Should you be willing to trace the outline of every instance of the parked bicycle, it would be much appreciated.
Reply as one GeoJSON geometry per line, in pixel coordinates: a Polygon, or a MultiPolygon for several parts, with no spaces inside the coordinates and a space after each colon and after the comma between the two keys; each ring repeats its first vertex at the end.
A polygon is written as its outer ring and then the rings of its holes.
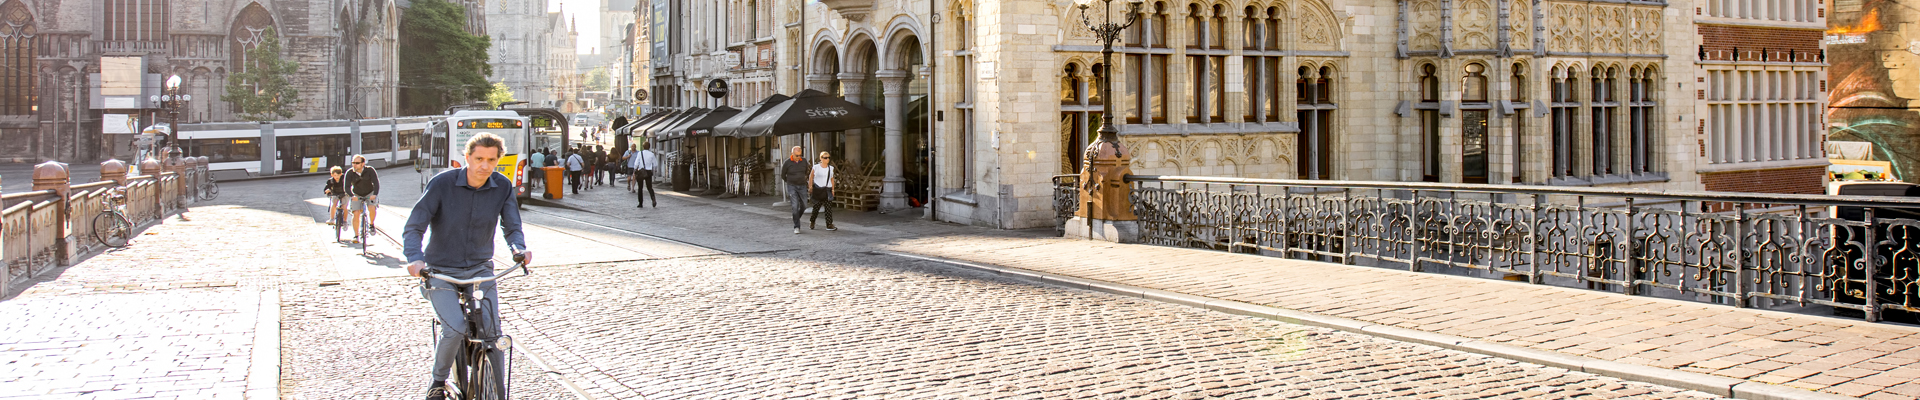
{"type": "Polygon", "coordinates": [[[127,246],[133,230],[133,224],[126,211],[127,196],[124,188],[113,188],[108,195],[102,198],[103,211],[92,220],[93,237],[101,244],[114,248],[123,248],[127,246]]]}
{"type": "MultiPolygon", "coordinates": [[[[498,307],[483,296],[475,296],[475,287],[479,284],[503,279],[518,268],[524,276],[532,274],[523,253],[516,251],[513,256],[514,265],[492,277],[469,279],[453,278],[431,268],[421,271],[422,286],[432,290],[427,284],[426,279],[435,279],[456,285],[460,308],[465,316],[467,332],[471,333],[456,355],[448,384],[449,400],[507,400],[510,387],[510,377],[512,354],[512,337],[501,332],[499,321],[495,321],[490,311],[498,307]],[[505,360],[506,365],[497,365],[501,360],[505,360]]],[[[441,329],[447,329],[436,317],[432,327],[437,349],[441,329]]]]}

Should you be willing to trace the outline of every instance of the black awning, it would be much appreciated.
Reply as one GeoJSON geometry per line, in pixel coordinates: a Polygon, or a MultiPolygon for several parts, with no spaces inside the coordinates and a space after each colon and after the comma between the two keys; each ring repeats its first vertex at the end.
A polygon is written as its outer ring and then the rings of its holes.
{"type": "Polygon", "coordinates": [[[790,97],[780,94],[775,94],[763,100],[747,107],[727,120],[716,125],[713,132],[714,136],[735,137],[741,137],[739,130],[750,119],[761,114],[771,106],[791,100],[790,97]]]}
{"type": "Polygon", "coordinates": [[[829,132],[872,127],[876,125],[874,120],[881,115],[871,109],[819,91],[809,89],[798,94],[790,101],[769,106],[766,111],[746,122],[740,130],[740,137],[777,136],[814,132],[829,132]]]}
{"type": "Polygon", "coordinates": [[[715,128],[718,124],[727,120],[742,112],[741,110],[725,106],[721,106],[714,109],[703,116],[695,119],[691,123],[686,125],[686,129],[683,131],[687,137],[693,138],[702,137],[712,137],[715,128]]]}
{"type": "Polygon", "coordinates": [[[649,128],[649,134],[662,140],[669,140],[678,139],[685,136],[684,124],[703,115],[710,110],[703,108],[695,108],[687,111],[679,116],[668,121],[649,128]]]}

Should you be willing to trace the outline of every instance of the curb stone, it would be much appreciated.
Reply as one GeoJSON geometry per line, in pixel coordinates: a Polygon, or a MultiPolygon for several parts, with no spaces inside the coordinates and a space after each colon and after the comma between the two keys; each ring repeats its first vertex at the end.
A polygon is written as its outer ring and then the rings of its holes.
{"type": "Polygon", "coordinates": [[[876,250],[875,253],[944,264],[1012,278],[1053,285],[1115,294],[1239,315],[1257,317],[1291,323],[1322,327],[1404,342],[1421,344],[1577,371],[1615,378],[1697,391],[1730,398],[1760,400],[1834,400],[1855,398],[1832,394],[1705,374],[1629,364],[1495,343],[1477,341],[1462,337],[1428,332],[1228,300],[1210,298],[1052,274],[1010,267],[996,266],[895,251],[876,250]]]}
{"type": "Polygon", "coordinates": [[[280,336],[281,332],[280,319],[280,295],[278,289],[267,289],[259,294],[258,315],[254,333],[252,354],[246,387],[246,399],[279,399],[281,358],[280,351],[280,336]]]}

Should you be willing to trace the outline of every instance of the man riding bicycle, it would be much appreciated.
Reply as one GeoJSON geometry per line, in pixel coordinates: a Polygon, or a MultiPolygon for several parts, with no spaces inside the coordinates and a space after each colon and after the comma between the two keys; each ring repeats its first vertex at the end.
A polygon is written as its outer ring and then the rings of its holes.
{"type": "MultiPolygon", "coordinates": [[[[513,183],[494,171],[504,147],[501,137],[482,132],[466,142],[465,168],[450,170],[433,177],[407,220],[403,234],[403,253],[408,261],[407,272],[419,278],[424,268],[458,279],[492,278],[493,239],[497,225],[508,244],[531,263],[532,252],[525,250],[524,236],[513,183]],[[422,252],[421,239],[430,230],[432,237],[422,252]]],[[[427,399],[440,400],[447,396],[445,386],[457,353],[470,333],[454,284],[430,278],[421,289],[443,327],[438,340],[427,399]]],[[[498,326],[498,294],[492,281],[475,285],[476,297],[484,297],[489,308],[483,313],[495,323],[483,325],[498,326]]],[[[504,370],[504,360],[494,359],[490,365],[504,370]]],[[[495,376],[505,376],[501,370],[495,376]]]]}
{"type": "Polygon", "coordinates": [[[377,198],[380,188],[377,170],[366,166],[366,158],[362,155],[355,155],[351,164],[351,169],[344,175],[344,180],[351,199],[348,206],[352,214],[354,232],[361,232],[361,221],[360,217],[363,212],[367,214],[366,222],[372,223],[377,215],[377,198]]]}

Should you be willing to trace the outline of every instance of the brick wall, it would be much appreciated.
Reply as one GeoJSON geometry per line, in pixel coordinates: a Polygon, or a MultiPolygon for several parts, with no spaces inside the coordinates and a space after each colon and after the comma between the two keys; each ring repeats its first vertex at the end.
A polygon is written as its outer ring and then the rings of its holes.
{"type": "Polygon", "coordinates": [[[1706,173],[1701,173],[1701,179],[1705,189],[1711,191],[1794,194],[1824,194],[1825,166],[1811,166],[1790,168],[1706,173]]]}
{"type": "Polygon", "coordinates": [[[1764,59],[1768,61],[1786,61],[1790,58],[1796,62],[1816,62],[1821,61],[1822,31],[1814,30],[1766,28],[1712,25],[1697,25],[1706,59],[1712,60],[1759,61],[1764,59]],[[1733,51],[1738,47],[1738,55],[1733,51]]]}

